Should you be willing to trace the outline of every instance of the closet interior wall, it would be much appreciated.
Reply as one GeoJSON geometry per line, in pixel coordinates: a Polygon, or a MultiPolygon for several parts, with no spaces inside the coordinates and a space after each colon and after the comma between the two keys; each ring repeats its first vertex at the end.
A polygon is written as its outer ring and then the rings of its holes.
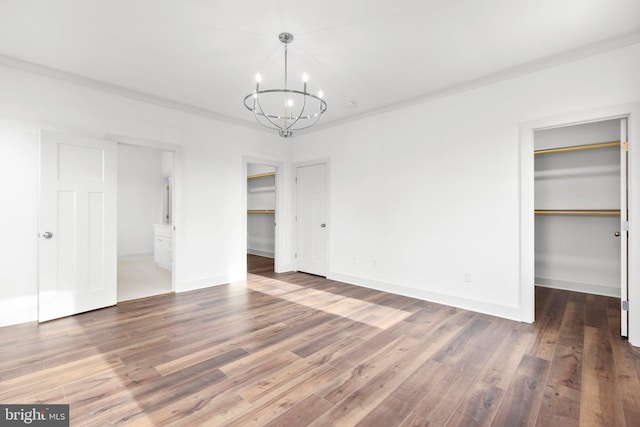
{"type": "Polygon", "coordinates": [[[276,168],[268,165],[254,164],[250,163],[247,167],[247,250],[249,254],[264,256],[274,258],[275,254],[275,218],[276,196],[276,168]]]}
{"type": "Polygon", "coordinates": [[[614,234],[620,227],[620,146],[603,143],[620,142],[620,120],[616,119],[537,131],[534,135],[535,165],[535,281],[537,285],[616,297],[620,297],[620,282],[621,260],[620,240],[614,234]],[[599,148],[543,153],[539,151],[553,148],[583,146],[592,144],[604,144],[599,148]]]}

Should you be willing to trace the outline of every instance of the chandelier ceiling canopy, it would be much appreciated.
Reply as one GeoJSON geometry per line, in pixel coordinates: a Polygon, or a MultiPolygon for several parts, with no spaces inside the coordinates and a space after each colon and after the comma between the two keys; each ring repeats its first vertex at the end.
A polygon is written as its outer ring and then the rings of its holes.
{"type": "Polygon", "coordinates": [[[316,124],[327,108],[327,104],[323,99],[322,91],[314,94],[307,92],[307,82],[308,78],[306,73],[302,75],[302,90],[289,89],[288,82],[288,73],[287,52],[288,44],[292,42],[294,38],[292,34],[286,32],[279,34],[279,40],[284,44],[284,87],[277,89],[261,89],[260,85],[262,78],[260,74],[256,75],[256,89],[244,98],[244,106],[253,113],[257,122],[264,126],[278,131],[281,137],[289,137],[293,135],[293,131],[308,128],[316,124]]]}

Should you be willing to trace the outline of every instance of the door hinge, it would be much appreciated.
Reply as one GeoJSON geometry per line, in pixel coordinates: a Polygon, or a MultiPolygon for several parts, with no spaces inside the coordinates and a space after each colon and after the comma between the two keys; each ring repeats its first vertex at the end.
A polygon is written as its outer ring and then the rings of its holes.
{"type": "Polygon", "coordinates": [[[628,152],[629,145],[628,141],[626,141],[621,144],[621,146],[623,151],[628,152]]]}
{"type": "Polygon", "coordinates": [[[629,231],[629,221],[623,220],[621,222],[621,227],[623,231],[629,231]]]}
{"type": "Polygon", "coordinates": [[[298,177],[294,178],[296,185],[298,182],[298,178],[296,178],[298,177]]]}
{"type": "Polygon", "coordinates": [[[295,257],[296,260],[298,257],[297,253],[296,252],[294,257],[295,257]]]}
{"type": "Polygon", "coordinates": [[[622,300],[621,303],[621,309],[624,311],[628,311],[629,309],[629,304],[628,300],[622,300]]]}

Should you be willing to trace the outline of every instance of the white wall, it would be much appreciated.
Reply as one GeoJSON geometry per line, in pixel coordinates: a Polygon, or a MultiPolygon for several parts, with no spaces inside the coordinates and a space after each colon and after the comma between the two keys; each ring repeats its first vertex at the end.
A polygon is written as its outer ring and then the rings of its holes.
{"type": "Polygon", "coordinates": [[[38,145],[26,141],[39,140],[38,130],[20,125],[0,112],[0,182],[4,183],[4,188],[0,211],[0,222],[4,225],[2,235],[3,243],[0,247],[0,326],[33,320],[37,315],[37,301],[35,297],[38,267],[37,262],[38,223],[37,206],[38,176],[38,145]]]}
{"type": "Polygon", "coordinates": [[[607,106],[637,102],[640,98],[640,44],[631,46],[393,111],[299,137],[293,146],[293,163],[329,157],[331,161],[330,193],[330,278],[419,297],[515,319],[522,319],[520,296],[520,126],[524,122],[607,106]],[[472,273],[472,283],[465,282],[466,272],[472,273]]]}
{"type": "Polygon", "coordinates": [[[0,254],[0,326],[35,320],[37,316],[37,250],[38,156],[39,130],[43,128],[68,132],[86,133],[94,136],[121,135],[133,140],[159,141],[183,146],[175,164],[181,171],[180,181],[174,183],[178,192],[176,203],[182,207],[176,214],[176,264],[174,272],[177,292],[246,278],[246,254],[243,240],[245,217],[244,187],[246,182],[243,158],[248,155],[284,163],[285,186],[280,209],[283,220],[283,266],[292,266],[290,239],[291,210],[290,159],[290,142],[269,134],[153,105],[5,67],[0,68],[0,175],[4,183],[12,183],[5,192],[0,213],[0,222],[5,224],[0,254]]]}
{"type": "Polygon", "coordinates": [[[154,246],[154,239],[153,224],[162,224],[162,199],[164,184],[162,167],[163,151],[143,147],[119,144],[118,153],[118,259],[137,257],[153,256],[154,246]]]}

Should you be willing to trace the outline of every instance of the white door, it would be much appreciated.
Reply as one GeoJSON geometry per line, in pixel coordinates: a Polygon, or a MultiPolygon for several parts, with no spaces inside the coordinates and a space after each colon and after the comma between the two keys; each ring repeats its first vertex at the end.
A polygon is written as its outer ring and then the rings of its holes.
{"type": "Polygon", "coordinates": [[[40,154],[39,253],[39,292],[38,297],[39,321],[49,320],[116,304],[117,293],[116,264],[116,144],[110,141],[44,131],[41,135],[40,154]]]}
{"type": "Polygon", "coordinates": [[[326,276],[327,264],[327,223],[326,218],[327,168],[325,163],[313,165],[296,167],[296,193],[297,197],[296,222],[297,247],[296,252],[296,270],[322,276],[326,276]]]}
{"type": "Polygon", "coordinates": [[[627,305],[621,309],[621,336],[628,337],[628,244],[628,202],[627,183],[628,175],[627,171],[628,161],[628,148],[627,119],[621,119],[621,148],[620,152],[621,166],[621,183],[620,187],[621,191],[621,222],[619,235],[621,247],[621,299],[623,303],[627,305]]]}

